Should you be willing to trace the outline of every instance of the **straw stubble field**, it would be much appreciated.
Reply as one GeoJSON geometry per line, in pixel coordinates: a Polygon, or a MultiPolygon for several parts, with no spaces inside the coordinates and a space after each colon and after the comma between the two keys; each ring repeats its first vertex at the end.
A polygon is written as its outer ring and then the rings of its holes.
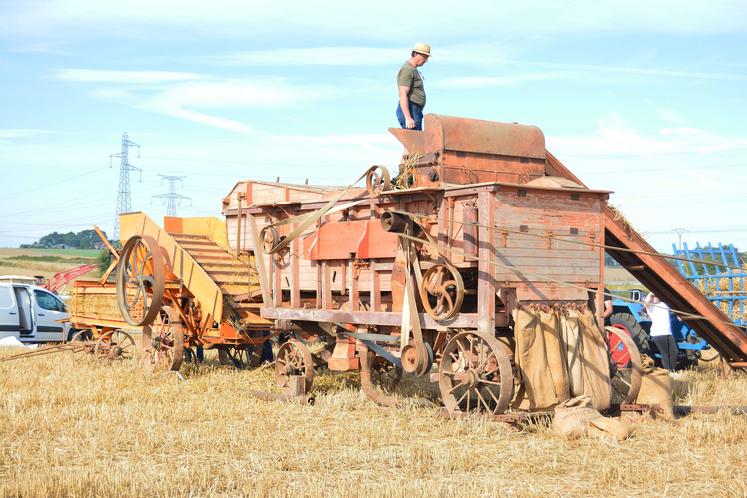
{"type": "MultiPolygon", "coordinates": [[[[691,416],[677,421],[640,423],[632,439],[623,442],[589,439],[569,441],[553,434],[546,426],[531,426],[518,433],[482,420],[445,420],[434,406],[424,406],[421,397],[433,395],[430,385],[404,380],[405,405],[397,409],[377,407],[360,392],[357,375],[320,374],[315,381],[316,406],[310,407],[255,400],[248,391],[273,389],[269,368],[247,372],[209,364],[186,369],[186,383],[168,374],[149,376],[136,366],[122,365],[111,367],[75,362],[67,353],[54,356],[0,363],[0,496],[250,496],[261,495],[300,496],[383,496],[570,495],[617,496],[747,495],[747,417],[722,414],[691,416]]],[[[686,372],[675,384],[678,404],[747,405],[747,377],[739,374],[724,382],[713,372],[686,372]]]]}

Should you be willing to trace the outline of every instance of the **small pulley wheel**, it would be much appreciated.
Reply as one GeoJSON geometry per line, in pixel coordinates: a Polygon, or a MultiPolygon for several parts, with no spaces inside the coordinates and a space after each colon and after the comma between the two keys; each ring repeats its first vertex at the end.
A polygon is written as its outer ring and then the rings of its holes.
{"type": "Polygon", "coordinates": [[[165,265],[161,249],[155,239],[149,236],[134,236],[128,240],[121,252],[117,268],[116,282],[117,302],[122,316],[128,324],[137,327],[153,324],[160,310],[163,302],[165,283],[165,265]]]}
{"type": "Polygon", "coordinates": [[[268,254],[271,254],[276,245],[280,243],[280,237],[277,229],[273,226],[266,226],[261,229],[259,236],[263,251],[268,254]]]}
{"type": "Polygon", "coordinates": [[[430,372],[434,361],[434,355],[433,350],[430,344],[426,342],[423,343],[423,356],[419,358],[417,348],[412,342],[403,348],[401,355],[401,360],[402,368],[405,372],[419,376],[424,376],[430,372]]]}
{"type": "Polygon", "coordinates": [[[427,270],[423,276],[420,294],[424,309],[433,319],[439,321],[451,319],[460,311],[464,297],[464,283],[459,271],[450,266],[440,263],[434,265],[427,270]]]}
{"type": "Polygon", "coordinates": [[[391,180],[389,172],[387,168],[383,166],[372,166],[368,171],[366,175],[366,188],[370,196],[377,196],[383,192],[391,189],[391,180]]]}

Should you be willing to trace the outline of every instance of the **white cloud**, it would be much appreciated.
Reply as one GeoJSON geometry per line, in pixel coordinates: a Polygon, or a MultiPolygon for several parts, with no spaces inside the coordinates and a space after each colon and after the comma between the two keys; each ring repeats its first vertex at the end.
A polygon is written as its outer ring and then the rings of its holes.
{"type": "Polygon", "coordinates": [[[277,108],[304,104],[333,95],[328,89],[293,85],[283,80],[216,80],[216,81],[176,84],[163,89],[146,100],[139,103],[135,107],[199,123],[209,126],[244,134],[253,133],[254,129],[247,125],[238,121],[214,115],[198,112],[193,109],[277,108]]]}
{"type": "Polygon", "coordinates": [[[279,108],[304,105],[322,99],[339,96],[340,92],[326,87],[294,84],[288,80],[279,78],[249,79],[219,79],[200,74],[163,71],[129,71],[107,70],[64,69],[54,72],[55,78],[81,83],[111,83],[117,86],[96,88],[91,95],[102,99],[116,99],[136,108],[243,134],[253,133],[254,129],[243,123],[217,115],[200,112],[196,109],[279,108]]]}
{"type": "Polygon", "coordinates": [[[0,143],[8,143],[12,141],[36,138],[42,135],[56,134],[57,132],[51,130],[18,128],[7,128],[5,129],[0,129],[0,143]]]}
{"type": "Polygon", "coordinates": [[[53,72],[53,77],[65,81],[91,83],[145,84],[155,84],[159,83],[205,79],[206,76],[194,73],[165,71],[131,71],[109,70],[74,69],[61,69],[53,72]]]}
{"type": "Polygon", "coordinates": [[[655,108],[655,113],[664,121],[671,124],[676,125],[682,125],[686,123],[686,119],[678,113],[670,109],[661,107],[655,108]]]}
{"type": "Polygon", "coordinates": [[[286,48],[271,50],[249,51],[242,51],[208,57],[209,61],[227,65],[304,66],[324,65],[335,66],[368,66],[394,64],[404,59],[407,55],[407,49],[378,48],[366,47],[316,47],[312,48],[286,48]]]}
{"type": "Polygon", "coordinates": [[[634,75],[664,77],[692,79],[736,81],[747,81],[747,74],[684,71],[655,68],[647,68],[620,66],[559,63],[515,60],[511,62],[522,65],[545,67],[579,71],[583,71],[592,74],[602,71],[603,72],[634,75]]]}
{"type": "Polygon", "coordinates": [[[226,108],[230,107],[261,108],[286,107],[313,101],[332,95],[332,90],[321,87],[315,87],[300,85],[295,85],[283,79],[256,79],[254,80],[218,80],[171,85],[154,96],[152,100],[179,106],[201,108],[226,108]]]}
{"type": "Polygon", "coordinates": [[[501,86],[511,86],[527,82],[572,79],[578,78],[578,74],[574,72],[547,72],[541,73],[514,74],[507,76],[470,76],[450,78],[436,81],[431,85],[436,88],[466,89],[473,88],[481,88],[501,86]]]}
{"type": "MultiPolygon", "coordinates": [[[[205,61],[226,65],[271,66],[375,66],[401,64],[411,53],[411,46],[401,46],[397,48],[353,46],[329,46],[327,47],[296,47],[261,50],[240,51],[204,57],[205,61]]],[[[447,63],[478,65],[492,65],[504,63],[508,60],[508,55],[515,49],[509,44],[483,43],[478,45],[474,44],[461,44],[432,47],[432,60],[440,64],[447,63]]]]}
{"type": "Polygon", "coordinates": [[[591,136],[573,137],[552,136],[547,138],[549,150],[558,150],[567,155],[578,157],[594,157],[607,158],[617,155],[658,155],[692,153],[704,153],[747,148],[747,138],[723,136],[702,129],[681,127],[670,127],[661,129],[653,135],[646,135],[637,130],[618,113],[611,113],[598,121],[596,130],[591,136]]]}
{"type": "Polygon", "coordinates": [[[52,43],[32,43],[15,47],[9,50],[10,52],[19,53],[41,54],[50,55],[70,55],[69,53],[62,49],[60,44],[52,43]]]}
{"type": "Polygon", "coordinates": [[[187,31],[193,36],[212,34],[240,39],[284,35],[298,36],[309,35],[315,36],[344,35],[361,39],[393,40],[416,33],[425,38],[470,35],[477,38],[495,39],[497,33],[507,36],[589,32],[622,33],[650,32],[657,33],[744,33],[747,6],[743,0],[724,0],[708,2],[682,2],[678,0],[638,0],[606,2],[589,1],[561,2],[546,0],[530,2],[503,2],[498,5],[493,0],[468,0],[458,3],[434,0],[412,0],[407,3],[407,13],[402,16],[402,1],[386,0],[366,3],[344,4],[328,0],[309,2],[300,0],[281,2],[248,2],[244,0],[215,0],[211,2],[200,0],[130,0],[126,2],[91,2],[87,0],[48,0],[39,2],[19,2],[6,8],[4,33],[17,36],[36,34],[83,36],[104,32],[127,38],[141,37],[146,33],[156,36],[181,35],[187,31]]]}
{"type": "Polygon", "coordinates": [[[202,113],[183,108],[176,104],[157,100],[143,103],[136,106],[142,109],[155,112],[166,115],[199,123],[205,125],[230,131],[243,134],[249,134],[254,131],[250,126],[237,121],[202,113]]]}

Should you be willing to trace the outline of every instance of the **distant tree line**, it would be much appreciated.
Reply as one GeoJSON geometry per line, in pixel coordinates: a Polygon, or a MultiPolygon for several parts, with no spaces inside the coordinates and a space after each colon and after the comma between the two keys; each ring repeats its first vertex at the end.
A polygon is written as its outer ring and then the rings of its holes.
{"type": "Polygon", "coordinates": [[[22,244],[19,248],[67,248],[90,249],[101,249],[103,244],[97,233],[93,230],[83,230],[77,233],[72,232],[63,233],[53,232],[42,237],[37,241],[31,244],[22,244]]]}

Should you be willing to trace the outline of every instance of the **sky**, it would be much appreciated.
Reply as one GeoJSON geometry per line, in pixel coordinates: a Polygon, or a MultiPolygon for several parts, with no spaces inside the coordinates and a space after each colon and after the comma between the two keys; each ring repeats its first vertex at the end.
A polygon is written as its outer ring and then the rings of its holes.
{"type": "Polygon", "coordinates": [[[396,125],[396,73],[416,42],[432,44],[432,57],[422,69],[428,101],[425,112],[539,126],[544,132],[548,149],[590,187],[614,191],[610,200],[657,249],[671,251],[676,229],[685,229],[681,239],[688,243],[732,243],[747,251],[747,8],[747,0],[673,1],[483,1],[271,2],[239,0],[181,1],[0,0],[0,248],[29,243],[52,231],[79,231],[97,224],[111,234],[116,212],[120,159],[109,155],[120,152],[123,132],[141,148],[130,148],[131,178],[131,206],[159,221],[167,209],[159,195],[169,191],[160,175],[184,176],[176,192],[186,197],[176,211],[179,216],[220,216],[221,200],[238,180],[253,179],[345,186],[373,163],[397,168],[402,148],[386,129],[396,125]]]}

